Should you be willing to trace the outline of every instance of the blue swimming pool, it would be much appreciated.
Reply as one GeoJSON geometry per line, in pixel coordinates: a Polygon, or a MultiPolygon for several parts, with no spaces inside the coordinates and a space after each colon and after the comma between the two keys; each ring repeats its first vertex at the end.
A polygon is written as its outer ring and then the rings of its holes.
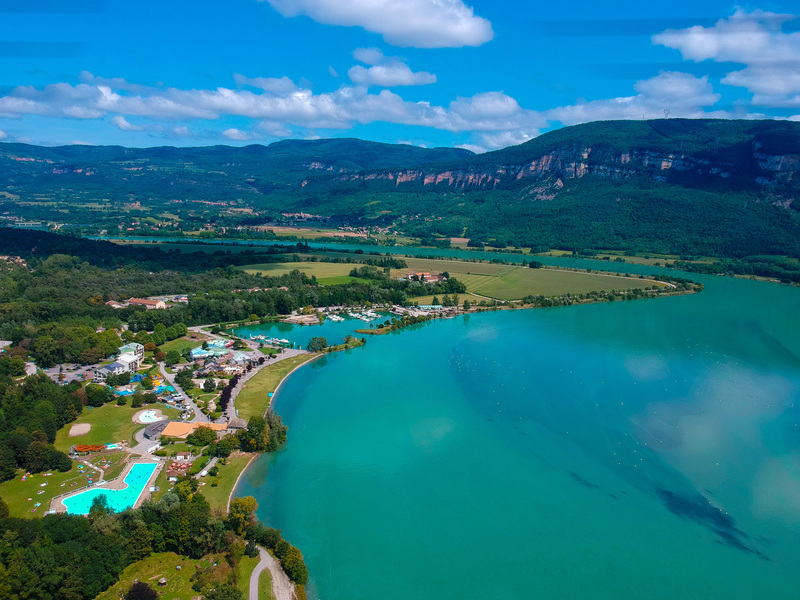
{"type": "Polygon", "coordinates": [[[158,463],[138,463],[133,465],[123,481],[128,486],[121,490],[108,489],[102,485],[61,500],[69,514],[78,514],[83,515],[88,514],[94,499],[101,494],[106,496],[109,507],[118,512],[133,506],[139,498],[158,463]]]}

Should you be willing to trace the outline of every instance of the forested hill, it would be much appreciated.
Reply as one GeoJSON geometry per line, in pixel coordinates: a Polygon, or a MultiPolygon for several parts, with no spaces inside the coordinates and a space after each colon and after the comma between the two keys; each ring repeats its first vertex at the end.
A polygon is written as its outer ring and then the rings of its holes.
{"type": "Polygon", "coordinates": [[[221,210],[229,211],[226,223],[259,224],[284,212],[306,212],[333,217],[338,224],[374,224],[390,226],[406,234],[429,237],[468,237],[474,242],[583,250],[599,248],[737,257],[759,254],[800,254],[800,123],[781,121],[705,120],[670,119],[647,121],[607,121],[562,128],[518,146],[480,155],[457,149],[429,149],[348,139],[278,142],[268,146],[140,149],[74,146],[50,148],[0,143],[0,212],[48,220],[61,213],[72,215],[70,222],[114,229],[133,210],[143,217],[157,215],[196,227],[213,220],[221,210]]]}

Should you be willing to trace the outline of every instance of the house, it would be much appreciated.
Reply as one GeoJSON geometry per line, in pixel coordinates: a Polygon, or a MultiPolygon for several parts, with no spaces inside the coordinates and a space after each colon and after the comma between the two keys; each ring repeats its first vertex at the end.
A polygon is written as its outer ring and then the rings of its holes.
{"type": "Polygon", "coordinates": [[[110,307],[116,309],[120,309],[125,308],[126,305],[124,305],[113,300],[108,300],[105,304],[110,307]]]}
{"type": "Polygon", "coordinates": [[[243,367],[247,365],[248,363],[252,361],[252,358],[248,355],[242,352],[237,352],[230,360],[230,364],[237,366],[243,367]]]}
{"type": "Polygon", "coordinates": [[[222,368],[220,364],[216,361],[208,361],[199,369],[196,372],[197,375],[203,377],[221,370],[222,368]]]}
{"type": "Polygon", "coordinates": [[[160,300],[153,300],[137,298],[131,298],[128,302],[129,305],[136,306],[140,306],[144,307],[148,310],[155,309],[166,309],[166,305],[164,301],[160,300]]]}

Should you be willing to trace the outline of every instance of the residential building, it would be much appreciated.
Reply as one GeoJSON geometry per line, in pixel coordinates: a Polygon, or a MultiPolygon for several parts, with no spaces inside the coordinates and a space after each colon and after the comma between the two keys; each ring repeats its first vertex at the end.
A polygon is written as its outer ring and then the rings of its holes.
{"type": "Polygon", "coordinates": [[[160,300],[153,300],[137,298],[131,298],[128,302],[129,305],[136,306],[144,306],[147,310],[156,309],[166,309],[166,305],[164,301],[160,300]]]}

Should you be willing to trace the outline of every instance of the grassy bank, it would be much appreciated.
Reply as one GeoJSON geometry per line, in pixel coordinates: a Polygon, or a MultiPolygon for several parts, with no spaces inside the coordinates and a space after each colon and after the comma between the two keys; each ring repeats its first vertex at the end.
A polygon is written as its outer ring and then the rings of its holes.
{"type": "Polygon", "coordinates": [[[204,485],[200,491],[208,501],[213,510],[219,510],[224,513],[227,511],[228,500],[233,489],[240,475],[254,456],[253,454],[237,454],[227,458],[227,464],[223,465],[217,463],[219,470],[218,476],[209,476],[201,478],[204,485]]]}
{"type": "Polygon", "coordinates": [[[266,413],[270,402],[269,393],[273,393],[288,374],[298,366],[314,357],[310,353],[284,359],[273,363],[263,368],[245,384],[243,389],[236,398],[235,405],[241,419],[247,420],[252,416],[262,416],[266,413]]]}

